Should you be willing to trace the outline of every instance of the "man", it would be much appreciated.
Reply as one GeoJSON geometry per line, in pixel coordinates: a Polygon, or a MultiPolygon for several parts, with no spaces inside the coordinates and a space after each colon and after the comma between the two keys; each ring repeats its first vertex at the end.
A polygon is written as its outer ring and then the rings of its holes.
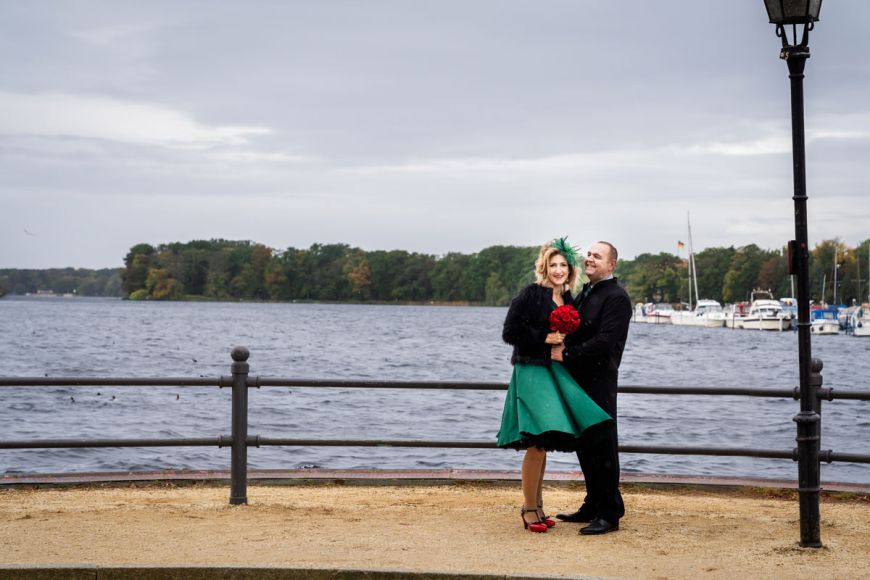
{"type": "Polygon", "coordinates": [[[577,452],[586,485],[587,493],[583,505],[574,513],[556,515],[561,521],[590,523],[579,531],[585,535],[608,533],[619,529],[619,520],[624,514],[624,505],[619,489],[618,439],[616,426],[618,370],[625,344],[632,311],[630,298],[613,275],[618,257],[617,249],[611,243],[600,241],[590,247],[584,265],[589,282],[584,285],[575,302],[581,321],[581,327],[567,337],[563,348],[553,348],[552,358],[563,362],[573,377],[594,401],[614,419],[614,423],[607,423],[590,429],[577,452]]]}

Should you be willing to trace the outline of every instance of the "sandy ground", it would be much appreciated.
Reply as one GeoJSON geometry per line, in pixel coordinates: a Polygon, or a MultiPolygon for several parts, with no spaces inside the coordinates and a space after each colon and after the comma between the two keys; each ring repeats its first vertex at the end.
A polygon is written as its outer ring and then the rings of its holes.
{"type": "MultiPolygon", "coordinates": [[[[627,511],[619,532],[597,537],[578,536],[578,524],[560,524],[544,535],[525,532],[520,522],[518,485],[475,483],[388,486],[326,484],[282,486],[250,485],[248,506],[228,506],[228,487],[209,484],[178,486],[163,484],[140,486],[0,490],[0,565],[67,564],[125,565],[235,565],[356,568],[629,578],[870,578],[870,497],[824,498],[822,508],[822,549],[799,549],[798,507],[793,492],[674,490],[632,487],[625,492],[627,511]]],[[[573,509],[582,495],[582,485],[548,485],[545,497],[549,513],[573,509]]]]}

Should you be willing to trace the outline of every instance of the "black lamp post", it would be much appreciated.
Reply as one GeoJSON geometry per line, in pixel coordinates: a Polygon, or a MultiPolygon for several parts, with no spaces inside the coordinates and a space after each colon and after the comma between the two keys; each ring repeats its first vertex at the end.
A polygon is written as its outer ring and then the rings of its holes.
{"type": "Polygon", "coordinates": [[[819,456],[820,442],[820,421],[818,391],[821,382],[812,375],[811,343],[809,313],[809,287],[804,125],[803,84],[805,63],[810,56],[808,36],[818,18],[822,0],[764,0],[770,22],[776,25],[776,35],[782,39],[781,58],[787,62],[791,84],[791,100],[794,186],[795,240],[789,242],[789,272],[797,277],[797,293],[800,395],[800,412],[794,417],[797,427],[801,547],[821,547],[819,516],[820,474],[819,456]],[[792,42],[788,37],[789,30],[792,34],[792,42]]]}

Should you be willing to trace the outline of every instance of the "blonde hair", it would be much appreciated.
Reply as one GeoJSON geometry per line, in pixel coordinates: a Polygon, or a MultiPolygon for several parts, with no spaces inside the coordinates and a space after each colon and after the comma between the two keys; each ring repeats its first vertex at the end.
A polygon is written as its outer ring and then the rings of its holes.
{"type": "MultiPolygon", "coordinates": [[[[559,250],[552,246],[552,242],[542,245],[535,263],[535,280],[537,284],[546,287],[551,287],[547,274],[549,262],[556,255],[565,257],[559,250]]],[[[568,264],[568,277],[563,287],[563,291],[567,290],[572,291],[575,289],[577,281],[579,277],[579,272],[577,268],[565,259],[568,264]]]]}

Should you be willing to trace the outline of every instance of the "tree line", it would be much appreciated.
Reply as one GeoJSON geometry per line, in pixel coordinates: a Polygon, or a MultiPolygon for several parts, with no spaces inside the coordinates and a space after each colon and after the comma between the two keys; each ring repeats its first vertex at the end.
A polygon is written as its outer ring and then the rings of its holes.
{"type": "Polygon", "coordinates": [[[441,257],[401,250],[383,251],[367,251],[344,244],[315,244],[306,249],[289,248],[280,251],[248,241],[210,240],[163,244],[156,247],[146,244],[135,245],[126,256],[122,279],[123,290],[130,299],[176,300],[180,299],[371,302],[425,302],[506,304],[519,289],[533,280],[532,268],[537,252],[536,247],[492,246],[473,254],[449,253],[441,257]]]}
{"type": "MultiPolygon", "coordinates": [[[[471,254],[451,253],[442,256],[404,251],[367,251],[344,244],[315,244],[306,249],[276,250],[254,242],[216,239],[156,245],[138,244],[129,250],[120,269],[0,269],[0,295],[51,291],[58,294],[71,293],[82,296],[110,296],[141,300],[235,300],[412,303],[429,302],[504,305],[524,286],[533,281],[532,269],[539,248],[496,245],[471,254]]],[[[753,288],[769,289],[778,297],[793,296],[785,249],[767,250],[752,244],[742,247],[708,248],[695,255],[700,297],[725,303],[748,300],[753,288]]],[[[811,298],[817,302],[832,302],[836,279],[838,303],[867,300],[870,239],[851,248],[838,240],[823,240],[810,251],[811,298]]],[[[689,297],[687,257],[665,252],[656,254],[646,253],[618,263],[616,274],[635,302],[687,302],[689,297]]]]}
{"type": "Polygon", "coordinates": [[[0,296],[7,294],[25,295],[29,293],[34,294],[38,292],[53,292],[57,294],[72,294],[86,296],[125,297],[122,285],[121,276],[122,268],[91,269],[75,268],[54,268],[52,269],[0,269],[0,296]]]}
{"type": "MultiPolygon", "coordinates": [[[[451,253],[441,256],[397,250],[366,251],[346,244],[315,244],[306,249],[275,250],[259,243],[216,239],[158,245],[138,244],[127,253],[121,275],[123,295],[131,299],[178,300],[237,300],[375,302],[427,302],[505,305],[522,287],[533,281],[533,265],[539,248],[495,245],[471,254],[451,253]]],[[[769,289],[777,296],[792,296],[785,249],[766,250],[752,244],[742,247],[708,248],[695,255],[700,297],[725,302],[747,301],[753,288],[769,289]]],[[[866,299],[869,239],[852,248],[837,240],[824,240],[810,251],[811,298],[818,302],[833,299],[833,279],[837,281],[838,302],[851,303],[852,299],[866,299]],[[839,267],[834,268],[835,251],[839,267]]],[[[618,263],[616,274],[635,302],[686,302],[689,297],[687,258],[666,252],[642,255],[618,263]]]]}

